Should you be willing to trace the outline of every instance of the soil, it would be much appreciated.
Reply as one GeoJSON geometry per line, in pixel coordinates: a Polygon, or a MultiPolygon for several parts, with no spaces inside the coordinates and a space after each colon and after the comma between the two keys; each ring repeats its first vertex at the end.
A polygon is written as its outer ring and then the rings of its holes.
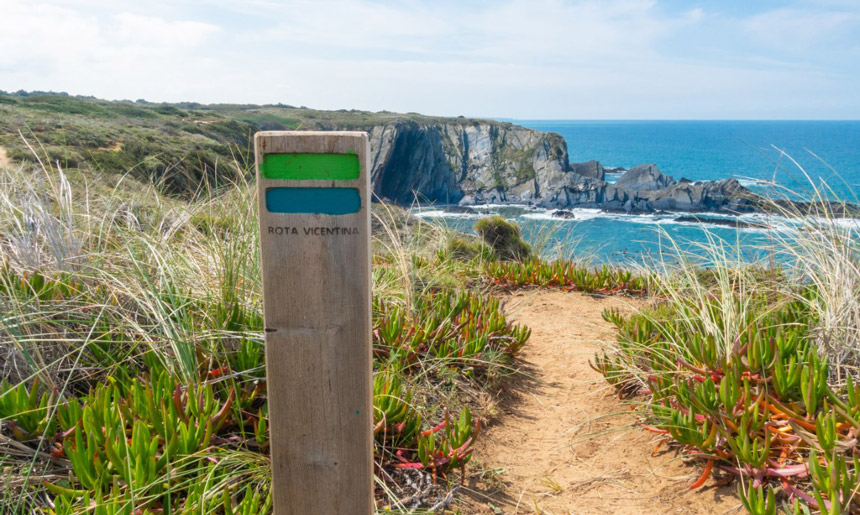
{"type": "Polygon", "coordinates": [[[520,373],[508,380],[497,420],[486,427],[475,448],[473,472],[461,491],[466,500],[460,507],[463,513],[498,514],[706,514],[739,513],[743,510],[733,485],[718,487],[713,476],[698,490],[689,489],[704,469],[700,464],[686,462],[678,451],[660,443],[662,436],[644,431],[635,424],[634,402],[620,400],[614,391],[588,364],[603,343],[615,339],[614,327],[602,319],[603,308],[616,307],[629,312],[639,301],[620,297],[598,298],[572,293],[538,291],[505,296],[506,312],[517,322],[531,327],[532,335],[519,357],[520,373]]]}
{"type": "Polygon", "coordinates": [[[8,154],[6,149],[2,147],[0,147],[0,167],[8,167],[12,165],[11,159],[8,156],[8,154]]]}

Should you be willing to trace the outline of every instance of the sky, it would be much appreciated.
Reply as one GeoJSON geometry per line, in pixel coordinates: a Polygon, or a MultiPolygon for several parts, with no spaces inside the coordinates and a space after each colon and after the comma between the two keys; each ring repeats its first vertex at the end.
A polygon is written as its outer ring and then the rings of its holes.
{"type": "Polygon", "coordinates": [[[860,0],[434,0],[244,0],[0,0],[0,90],[53,90],[108,99],[214,103],[280,103],[324,109],[352,109],[524,119],[860,119],[860,0]]]}

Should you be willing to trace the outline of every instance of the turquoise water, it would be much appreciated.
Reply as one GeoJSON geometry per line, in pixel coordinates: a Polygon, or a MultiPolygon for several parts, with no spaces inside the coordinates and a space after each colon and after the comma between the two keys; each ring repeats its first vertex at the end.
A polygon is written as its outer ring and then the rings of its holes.
{"type": "Polygon", "coordinates": [[[567,140],[571,163],[597,159],[607,167],[629,167],[649,163],[656,164],[663,172],[678,178],[685,177],[691,180],[712,180],[735,176],[750,185],[749,179],[774,180],[793,189],[801,189],[808,184],[801,171],[789,158],[793,158],[811,177],[824,179],[841,194],[850,194],[860,183],[860,121],[515,121],[521,125],[539,130],[559,133],[567,140]]]}
{"type": "MultiPolygon", "coordinates": [[[[808,174],[814,181],[825,180],[840,198],[854,200],[860,184],[860,121],[562,121],[512,120],[517,124],[543,131],[557,132],[566,138],[572,163],[596,159],[609,168],[652,163],[676,179],[711,180],[735,177],[751,188],[764,193],[773,189],[760,181],[773,181],[802,195],[809,194],[808,174]]],[[[594,261],[610,263],[672,259],[676,256],[675,243],[688,252],[699,253],[698,246],[714,238],[721,240],[746,260],[770,260],[774,237],[791,230],[793,223],[787,220],[750,214],[740,219],[768,227],[738,229],[709,225],[676,222],[677,215],[617,215],[586,209],[575,209],[575,220],[557,220],[546,210],[491,208],[487,212],[500,212],[521,224],[528,238],[550,249],[562,248],[564,253],[590,257],[594,261]]],[[[423,215],[462,230],[469,230],[479,215],[460,215],[431,211],[423,215]]],[[[850,227],[856,226],[856,221],[843,221],[850,227]]]]}

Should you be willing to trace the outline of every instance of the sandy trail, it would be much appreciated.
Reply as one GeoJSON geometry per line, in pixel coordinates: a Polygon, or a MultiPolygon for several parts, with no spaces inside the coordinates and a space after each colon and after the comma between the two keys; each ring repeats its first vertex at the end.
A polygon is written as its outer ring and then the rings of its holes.
{"type": "Polygon", "coordinates": [[[613,306],[628,311],[635,301],[622,298],[598,299],[583,295],[557,292],[531,292],[505,297],[507,311],[514,320],[532,327],[532,336],[519,358],[524,370],[535,379],[524,381],[519,377],[506,386],[509,392],[502,405],[500,421],[487,427],[477,444],[475,461],[501,471],[496,480],[472,481],[467,487],[469,499],[462,509],[464,513],[523,514],[655,514],[668,513],[703,514],[740,513],[740,504],[731,487],[715,487],[713,478],[702,489],[691,491],[689,487],[702,469],[685,464],[676,453],[665,450],[651,457],[660,437],[635,428],[630,405],[621,402],[600,376],[587,364],[599,347],[599,342],[615,339],[614,327],[600,317],[604,308],[613,306]],[[505,484],[503,489],[493,486],[500,481],[505,484]]]}

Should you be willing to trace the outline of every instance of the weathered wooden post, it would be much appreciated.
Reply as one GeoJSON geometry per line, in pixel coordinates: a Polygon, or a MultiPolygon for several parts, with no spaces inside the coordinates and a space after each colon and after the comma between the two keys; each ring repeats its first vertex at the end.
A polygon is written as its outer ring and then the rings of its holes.
{"type": "Polygon", "coordinates": [[[364,132],[295,132],[258,132],[255,137],[261,237],[268,399],[270,421],[274,508],[275,515],[367,515],[373,512],[371,304],[368,138],[364,132]]]}

